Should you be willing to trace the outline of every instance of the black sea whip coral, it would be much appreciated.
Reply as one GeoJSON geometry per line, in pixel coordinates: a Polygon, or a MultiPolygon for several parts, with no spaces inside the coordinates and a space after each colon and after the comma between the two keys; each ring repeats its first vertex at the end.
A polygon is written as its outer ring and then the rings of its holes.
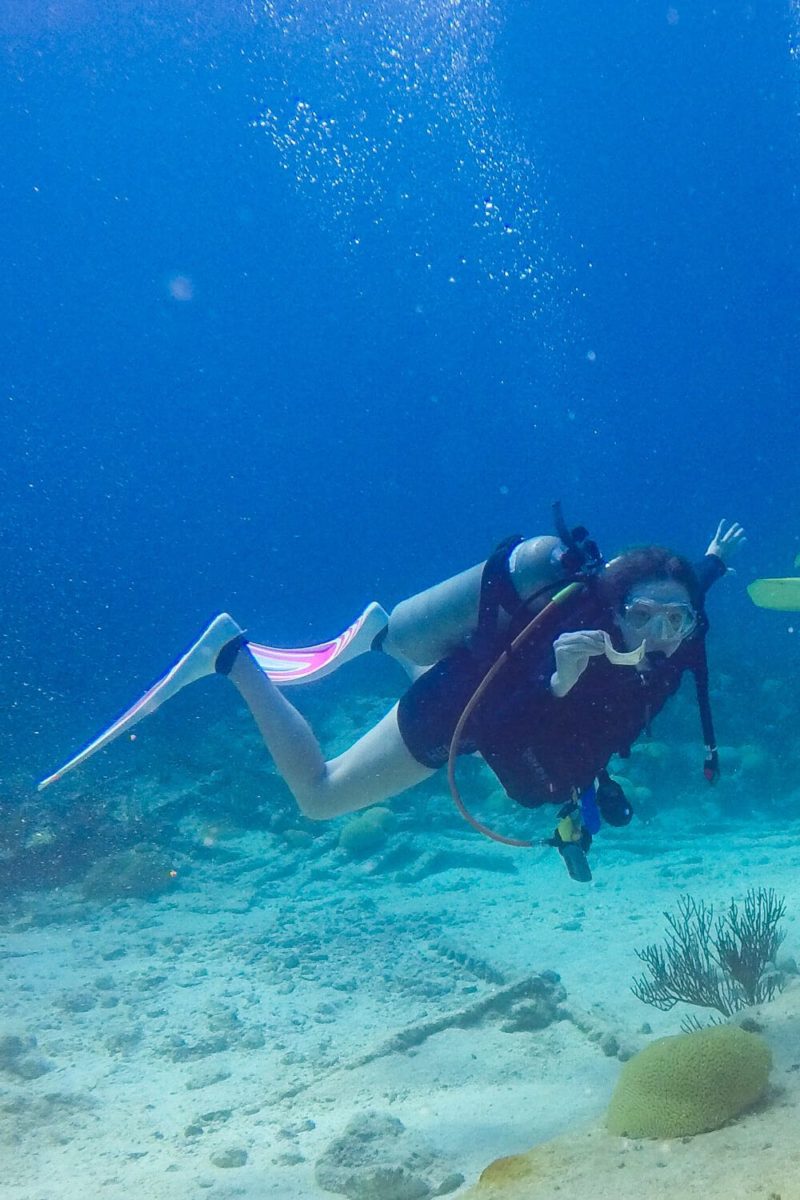
{"type": "MultiPolygon", "coordinates": [[[[770,1000],[783,985],[782,977],[775,967],[775,956],[786,934],[778,926],[785,913],[785,903],[772,889],[749,889],[741,906],[733,899],[725,912],[714,921],[714,908],[687,896],[679,901],[677,914],[665,913],[668,929],[664,946],[651,945],[635,953],[646,964],[649,974],[634,979],[632,990],[639,1000],[665,1011],[681,1003],[712,1009],[727,1017],[747,1006],[770,1000]]],[[[697,1027],[697,1020],[689,1017],[683,1026],[697,1027]]]]}

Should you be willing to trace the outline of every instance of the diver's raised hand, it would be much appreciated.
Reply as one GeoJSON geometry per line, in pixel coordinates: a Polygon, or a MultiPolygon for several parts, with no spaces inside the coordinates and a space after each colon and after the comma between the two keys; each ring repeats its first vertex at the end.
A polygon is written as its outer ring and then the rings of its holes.
{"type": "Polygon", "coordinates": [[[712,554],[717,556],[727,565],[728,559],[734,554],[746,540],[745,532],[742,526],[736,522],[729,523],[724,519],[719,522],[717,530],[705,554],[712,554]]]}
{"type": "Polygon", "coordinates": [[[550,680],[551,693],[559,698],[565,696],[574,686],[587,667],[590,657],[604,654],[606,649],[605,633],[601,630],[585,630],[562,633],[555,641],[553,645],[556,663],[556,669],[550,680]]]}

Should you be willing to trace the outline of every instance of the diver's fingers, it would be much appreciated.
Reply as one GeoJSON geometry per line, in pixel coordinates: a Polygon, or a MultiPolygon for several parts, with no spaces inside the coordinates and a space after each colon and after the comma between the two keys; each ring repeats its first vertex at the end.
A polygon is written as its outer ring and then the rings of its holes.
{"type": "Polygon", "coordinates": [[[575,640],[574,645],[590,655],[598,655],[605,652],[605,639],[603,635],[603,631],[589,630],[584,631],[579,631],[575,636],[575,640]]]}
{"type": "Polygon", "coordinates": [[[554,649],[558,651],[595,655],[602,654],[605,649],[605,644],[602,631],[586,630],[584,631],[571,631],[561,634],[554,643],[554,649]]]}
{"type": "Polygon", "coordinates": [[[713,541],[723,545],[727,544],[736,543],[744,539],[744,530],[741,524],[734,520],[726,530],[727,520],[723,519],[719,524],[715,535],[713,541]]]}

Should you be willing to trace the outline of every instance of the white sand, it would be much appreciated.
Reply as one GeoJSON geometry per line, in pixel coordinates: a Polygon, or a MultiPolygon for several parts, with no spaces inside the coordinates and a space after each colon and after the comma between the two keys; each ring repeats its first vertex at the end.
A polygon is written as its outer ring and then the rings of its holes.
{"type": "Polygon", "coordinates": [[[85,1200],[85,1196],[163,1200],[235,1197],[293,1200],[325,1196],[313,1179],[314,1162],[355,1112],[388,1111],[429,1138],[451,1170],[463,1172],[468,1186],[492,1159],[513,1154],[600,1117],[621,1066],[567,1020],[539,1032],[502,1033],[499,1020],[437,1033],[411,1052],[389,1054],[353,1070],[347,1065],[408,1024],[457,1010],[494,990],[481,975],[482,963],[512,980],[534,971],[557,970],[567,991],[567,1008],[595,1010],[597,1023],[636,1045],[649,1040],[636,1032],[648,1021],[655,1034],[678,1031],[681,1013],[662,1014],[638,1002],[628,987],[639,966],[633,950],[662,937],[664,911],[686,890],[708,902],[724,902],[754,886],[771,886],[787,898],[785,953],[800,955],[800,826],[729,825],[708,841],[686,833],[676,816],[672,824],[601,835],[592,854],[594,885],[572,884],[554,852],[494,850],[475,834],[455,845],[514,857],[518,875],[452,869],[412,885],[370,875],[370,865],[289,855],[266,833],[226,843],[252,863],[182,869],[174,894],[157,902],[86,906],[72,890],[15,904],[5,917],[3,1033],[31,1036],[54,1069],[31,1081],[0,1073],[1,1200],[85,1200]],[[182,1062],[175,1038],[191,1047],[215,1037],[227,1038],[230,1048],[182,1062]],[[211,1157],[228,1146],[247,1150],[247,1163],[238,1169],[215,1166],[211,1157]],[[474,959],[470,967],[445,956],[447,947],[474,959]],[[77,993],[87,993],[88,1011],[74,1011],[77,993]],[[242,1029],[251,1032],[251,1047],[240,1045],[242,1029]],[[270,884],[260,877],[290,871],[270,884]]]}

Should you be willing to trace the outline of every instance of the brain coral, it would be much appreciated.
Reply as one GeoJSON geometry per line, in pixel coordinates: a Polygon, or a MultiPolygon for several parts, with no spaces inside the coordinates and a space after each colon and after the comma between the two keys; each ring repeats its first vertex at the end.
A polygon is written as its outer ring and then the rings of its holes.
{"type": "Polygon", "coordinates": [[[370,808],[347,822],[342,829],[339,836],[339,846],[350,858],[364,858],[384,845],[388,833],[392,831],[395,825],[394,815],[388,808],[375,806],[370,808]]]}
{"type": "Polygon", "coordinates": [[[696,1134],[716,1129],[754,1103],[766,1088],[771,1062],[770,1050],[763,1038],[734,1026],[715,1026],[680,1035],[660,1039],[625,1063],[607,1112],[607,1126],[611,1133],[635,1138],[669,1138],[696,1134]]]}

